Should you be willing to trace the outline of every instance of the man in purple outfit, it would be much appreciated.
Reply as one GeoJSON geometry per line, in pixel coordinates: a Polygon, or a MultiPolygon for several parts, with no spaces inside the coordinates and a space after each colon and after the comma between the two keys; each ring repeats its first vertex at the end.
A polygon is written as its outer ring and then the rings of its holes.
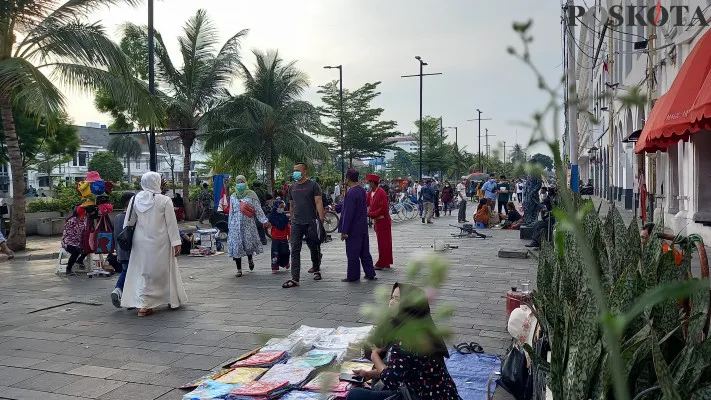
{"type": "Polygon", "coordinates": [[[341,234],[341,240],[345,240],[346,244],[347,264],[347,278],[341,281],[346,282],[355,282],[360,280],[360,268],[361,264],[367,280],[375,280],[376,276],[372,257],[369,250],[369,241],[367,216],[366,193],[365,189],[359,185],[359,172],[353,169],[349,169],[346,174],[346,183],[348,187],[345,196],[342,207],[339,230],[341,234]]]}

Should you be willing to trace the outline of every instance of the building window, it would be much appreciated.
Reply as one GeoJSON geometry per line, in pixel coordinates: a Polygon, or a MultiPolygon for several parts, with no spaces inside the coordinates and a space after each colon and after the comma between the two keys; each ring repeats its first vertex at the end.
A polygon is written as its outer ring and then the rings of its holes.
{"type": "Polygon", "coordinates": [[[51,177],[47,176],[40,176],[42,177],[38,177],[38,186],[41,187],[51,187],[51,177]]]}
{"type": "Polygon", "coordinates": [[[87,167],[88,152],[84,151],[80,151],[75,154],[73,160],[72,165],[75,167],[87,167]]]}

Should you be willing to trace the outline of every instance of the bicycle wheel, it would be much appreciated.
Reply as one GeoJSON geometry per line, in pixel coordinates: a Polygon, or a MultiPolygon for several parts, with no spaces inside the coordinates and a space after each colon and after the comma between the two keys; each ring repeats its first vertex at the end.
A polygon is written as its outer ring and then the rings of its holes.
{"type": "Polygon", "coordinates": [[[406,215],[408,220],[410,220],[414,219],[418,216],[419,212],[417,208],[412,204],[407,202],[405,206],[407,211],[406,215]]]}
{"type": "Polygon", "coordinates": [[[390,208],[394,211],[392,212],[391,213],[392,217],[390,217],[394,220],[397,219],[397,221],[402,221],[404,218],[404,210],[399,203],[390,208]]]}
{"type": "Polygon", "coordinates": [[[324,220],[324,228],[327,233],[331,233],[335,232],[338,228],[339,222],[339,218],[337,214],[331,211],[327,211],[325,215],[324,220]]]}

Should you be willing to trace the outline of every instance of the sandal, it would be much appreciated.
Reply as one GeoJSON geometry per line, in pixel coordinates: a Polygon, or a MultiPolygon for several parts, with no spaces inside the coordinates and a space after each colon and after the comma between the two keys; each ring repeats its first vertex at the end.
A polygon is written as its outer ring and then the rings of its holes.
{"type": "Polygon", "coordinates": [[[235,276],[238,277],[242,277],[243,275],[242,271],[240,270],[238,270],[235,276]]]}
{"type": "Polygon", "coordinates": [[[310,273],[314,273],[314,272],[313,268],[311,268],[306,272],[310,273]]]}
{"type": "Polygon", "coordinates": [[[291,288],[299,286],[299,281],[289,280],[288,281],[283,284],[282,283],[282,288],[291,288]]]}
{"type": "Polygon", "coordinates": [[[277,267],[276,269],[272,268],[272,274],[276,274],[280,271],[279,270],[277,267]]]}
{"type": "Polygon", "coordinates": [[[466,342],[454,346],[454,349],[460,354],[469,354],[476,353],[480,354],[485,352],[482,346],[475,342],[466,343],[466,342]]]}
{"type": "Polygon", "coordinates": [[[138,317],[143,317],[151,315],[153,313],[153,309],[147,308],[149,309],[140,309],[138,313],[138,317]]]}
{"type": "Polygon", "coordinates": [[[314,278],[312,278],[316,281],[318,281],[322,280],[322,277],[320,272],[315,272],[314,274],[314,278]]]}

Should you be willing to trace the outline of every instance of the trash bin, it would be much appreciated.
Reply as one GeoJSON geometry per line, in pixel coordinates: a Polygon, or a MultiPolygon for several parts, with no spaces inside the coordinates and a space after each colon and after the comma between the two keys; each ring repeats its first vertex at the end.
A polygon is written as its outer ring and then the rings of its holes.
{"type": "Polygon", "coordinates": [[[60,235],[63,233],[63,229],[65,221],[65,219],[61,218],[53,218],[51,222],[52,231],[52,235],[60,235]]]}
{"type": "Polygon", "coordinates": [[[40,217],[42,218],[38,218],[37,227],[37,234],[41,236],[51,236],[53,235],[52,230],[52,218],[48,217],[40,217]]]}

